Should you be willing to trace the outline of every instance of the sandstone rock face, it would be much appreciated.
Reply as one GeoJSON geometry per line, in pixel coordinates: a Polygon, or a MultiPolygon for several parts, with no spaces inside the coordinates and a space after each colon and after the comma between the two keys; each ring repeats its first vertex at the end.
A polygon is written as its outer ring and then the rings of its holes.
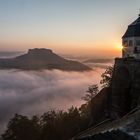
{"type": "Polygon", "coordinates": [[[110,133],[110,131],[103,133],[96,134],[92,136],[86,137],[88,138],[76,139],[79,140],[138,140],[133,137],[119,130],[114,130],[112,131],[110,133]]]}
{"type": "Polygon", "coordinates": [[[98,95],[95,96],[92,100],[92,113],[93,125],[96,123],[98,123],[106,119],[106,118],[115,119],[121,118],[121,117],[125,115],[132,110],[140,105],[140,61],[135,59],[128,59],[119,58],[115,59],[115,63],[114,68],[112,80],[111,82],[111,86],[107,88],[101,90],[98,95]]]}
{"type": "Polygon", "coordinates": [[[84,131],[72,139],[73,140],[125,140],[123,139],[132,140],[139,140],[140,138],[140,60],[133,59],[127,58],[128,59],[120,58],[116,58],[115,61],[113,75],[110,87],[102,89],[92,100],[92,108],[91,106],[92,111],[93,127],[90,128],[84,131]],[[105,115],[107,114],[108,116],[105,115]]]}
{"type": "Polygon", "coordinates": [[[92,125],[95,125],[109,117],[109,113],[110,109],[109,106],[110,108],[110,102],[111,88],[103,88],[91,101],[91,117],[92,115],[91,119],[92,125]]]}
{"type": "Polygon", "coordinates": [[[120,117],[124,115],[130,111],[131,110],[138,106],[140,97],[140,61],[135,59],[128,59],[130,58],[125,59],[121,58],[117,58],[115,61],[114,70],[111,88],[112,88],[111,95],[111,107],[112,117],[120,117]]]}

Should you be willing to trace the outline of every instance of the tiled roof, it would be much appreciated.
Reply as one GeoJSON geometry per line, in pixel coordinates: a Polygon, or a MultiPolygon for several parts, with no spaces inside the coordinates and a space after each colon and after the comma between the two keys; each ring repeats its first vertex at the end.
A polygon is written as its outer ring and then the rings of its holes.
{"type": "Polygon", "coordinates": [[[138,20],[136,20],[131,24],[129,25],[127,30],[123,36],[122,38],[133,37],[140,37],[140,16],[136,19],[138,20]]]}

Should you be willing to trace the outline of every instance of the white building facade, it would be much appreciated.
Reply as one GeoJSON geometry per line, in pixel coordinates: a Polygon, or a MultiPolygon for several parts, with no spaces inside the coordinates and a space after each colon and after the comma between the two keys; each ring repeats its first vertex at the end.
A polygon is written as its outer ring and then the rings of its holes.
{"type": "Polygon", "coordinates": [[[139,16],[133,23],[129,25],[127,30],[123,36],[122,39],[123,50],[122,51],[122,57],[125,58],[131,58],[140,59],[140,14],[139,16]]]}

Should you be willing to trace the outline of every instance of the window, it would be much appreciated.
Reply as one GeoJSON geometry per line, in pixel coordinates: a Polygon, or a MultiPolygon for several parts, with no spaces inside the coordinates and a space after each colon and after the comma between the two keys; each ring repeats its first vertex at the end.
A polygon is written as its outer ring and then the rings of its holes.
{"type": "Polygon", "coordinates": [[[127,40],[123,40],[123,46],[126,47],[128,46],[128,44],[127,40]]]}
{"type": "Polygon", "coordinates": [[[130,39],[129,44],[130,47],[133,46],[133,41],[131,40],[130,39]]]}
{"type": "Polygon", "coordinates": [[[140,46],[140,40],[136,40],[136,45],[139,46],[140,46]]]}

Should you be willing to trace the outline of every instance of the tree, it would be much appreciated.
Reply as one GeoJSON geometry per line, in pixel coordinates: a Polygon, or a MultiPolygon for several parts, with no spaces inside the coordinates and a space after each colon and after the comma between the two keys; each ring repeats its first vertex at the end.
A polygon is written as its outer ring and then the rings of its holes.
{"type": "Polygon", "coordinates": [[[41,116],[43,124],[42,128],[41,140],[47,140],[45,139],[52,140],[66,140],[77,134],[80,130],[80,126],[81,120],[79,111],[76,107],[72,107],[66,111],[50,111],[41,116]]]}
{"type": "Polygon", "coordinates": [[[107,68],[103,74],[101,75],[102,79],[100,82],[100,85],[101,83],[103,88],[106,87],[110,87],[111,83],[111,81],[113,73],[113,68],[114,67],[111,66],[107,67],[107,68]]]}
{"type": "Polygon", "coordinates": [[[5,132],[2,136],[2,139],[5,140],[39,140],[40,134],[40,130],[39,130],[40,128],[38,124],[37,117],[33,117],[33,119],[29,120],[28,117],[16,114],[15,114],[14,118],[9,121],[7,130],[5,132]]]}
{"type": "Polygon", "coordinates": [[[87,92],[86,90],[86,94],[81,98],[85,101],[86,101],[86,103],[81,105],[81,107],[79,109],[81,116],[83,122],[81,123],[82,127],[80,128],[85,128],[85,129],[89,127],[91,119],[92,105],[92,101],[95,96],[99,93],[98,85],[94,84],[96,85],[91,85],[89,86],[87,92]]]}
{"type": "Polygon", "coordinates": [[[93,96],[94,98],[96,94],[97,95],[99,91],[98,86],[99,85],[94,84],[96,85],[91,85],[89,86],[87,91],[85,92],[87,92],[82,98],[84,101],[89,102],[93,99],[93,96]]]}

